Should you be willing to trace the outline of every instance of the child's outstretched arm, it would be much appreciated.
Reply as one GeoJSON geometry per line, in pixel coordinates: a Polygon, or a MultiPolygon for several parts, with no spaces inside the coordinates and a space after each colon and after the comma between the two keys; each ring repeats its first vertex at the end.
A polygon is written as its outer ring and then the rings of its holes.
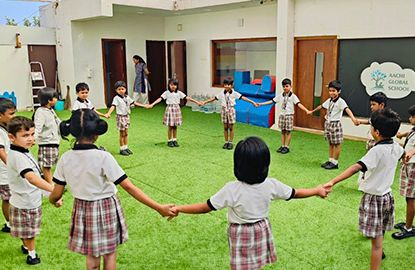
{"type": "Polygon", "coordinates": [[[106,118],[110,118],[112,112],[114,111],[115,107],[116,106],[112,105],[109,110],[105,115],[106,118]]]}
{"type": "Polygon", "coordinates": [[[370,123],[368,119],[358,119],[359,124],[369,125],[370,123]]]}
{"type": "Polygon", "coordinates": [[[409,134],[409,132],[401,132],[403,133],[399,132],[398,132],[396,136],[398,139],[402,139],[400,138],[407,137],[409,134]]]}
{"type": "Polygon", "coordinates": [[[361,164],[357,163],[355,163],[340,174],[325,184],[324,183],[324,187],[330,189],[335,185],[340,182],[345,180],[353,175],[359,171],[363,168],[361,164]]]}
{"type": "Polygon", "coordinates": [[[102,117],[106,117],[106,114],[100,112],[94,108],[93,110],[100,116],[102,117]]]}
{"type": "Polygon", "coordinates": [[[53,204],[57,207],[60,207],[62,204],[62,194],[63,196],[65,186],[64,185],[56,184],[55,185],[52,192],[49,196],[49,202],[53,204]]]}
{"type": "Polygon", "coordinates": [[[4,147],[0,148],[0,158],[2,162],[6,165],[7,165],[7,154],[4,147]]]}
{"type": "Polygon", "coordinates": [[[241,96],[241,99],[248,102],[252,104],[256,107],[258,107],[258,104],[250,99],[244,96],[241,96]]]}
{"type": "Polygon", "coordinates": [[[405,164],[409,162],[409,161],[415,154],[415,148],[413,148],[413,149],[404,154],[403,161],[405,164]]]}
{"type": "Polygon", "coordinates": [[[309,114],[309,115],[315,112],[316,111],[321,110],[323,108],[322,105],[317,106],[315,109],[314,109],[310,111],[309,110],[307,114],[309,114]]]}
{"type": "Polygon", "coordinates": [[[147,104],[143,104],[136,101],[135,100],[133,104],[136,106],[144,108],[147,108],[149,106],[147,104]]]}
{"type": "Polygon", "coordinates": [[[212,210],[205,201],[204,203],[199,203],[187,205],[182,205],[174,207],[174,209],[178,212],[180,212],[190,214],[202,214],[210,212],[212,210]]]}
{"type": "Polygon", "coordinates": [[[297,106],[302,110],[308,114],[309,114],[310,111],[303,105],[301,103],[297,103],[297,106]]]}
{"type": "Polygon", "coordinates": [[[345,109],[345,110],[348,115],[351,119],[353,123],[357,126],[360,124],[359,120],[357,120],[353,114],[353,112],[348,108],[345,109]]]}
{"type": "Polygon", "coordinates": [[[265,105],[271,104],[274,103],[273,100],[269,100],[261,103],[257,103],[258,107],[265,105]]]}
{"type": "Polygon", "coordinates": [[[170,204],[162,205],[155,201],[145,194],[142,190],[137,187],[127,178],[121,182],[119,185],[133,197],[140,202],[153,209],[157,211],[160,215],[172,217],[177,216],[177,212],[173,210],[174,205],[170,204]]]}
{"type": "Polygon", "coordinates": [[[328,197],[327,196],[331,189],[323,187],[323,185],[316,186],[318,187],[307,189],[295,189],[295,193],[294,198],[305,198],[313,196],[318,196],[322,198],[328,197]]]}
{"type": "Polygon", "coordinates": [[[200,106],[202,106],[202,103],[196,100],[195,100],[189,96],[186,96],[186,100],[190,101],[200,106]]]}
{"type": "Polygon", "coordinates": [[[146,106],[144,107],[149,109],[155,107],[153,106],[161,102],[162,100],[162,99],[160,96],[158,99],[153,102],[153,103],[146,106]]]}
{"type": "Polygon", "coordinates": [[[210,103],[216,100],[216,97],[211,97],[213,98],[210,98],[206,100],[201,102],[201,104],[202,106],[208,103],[210,103]]]}

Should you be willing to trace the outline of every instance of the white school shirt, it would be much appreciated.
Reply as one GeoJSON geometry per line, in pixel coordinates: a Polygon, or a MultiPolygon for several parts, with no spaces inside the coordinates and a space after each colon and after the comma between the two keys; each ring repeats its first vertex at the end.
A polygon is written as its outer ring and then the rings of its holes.
{"type": "Polygon", "coordinates": [[[215,99],[218,100],[221,106],[226,108],[229,109],[228,107],[234,107],[236,103],[236,99],[237,100],[242,98],[242,95],[238,92],[234,90],[233,89],[230,93],[224,90],[215,96],[215,99]]]}
{"type": "Polygon", "coordinates": [[[117,94],[118,95],[114,96],[112,103],[113,104],[111,105],[116,107],[116,114],[119,115],[129,115],[131,112],[130,106],[134,104],[134,100],[130,97],[127,95],[126,94],[123,98],[122,96],[117,94]]]}
{"type": "Polygon", "coordinates": [[[35,140],[38,145],[48,145],[52,144],[59,145],[60,141],[60,133],[59,128],[60,120],[52,108],[43,107],[39,107],[35,112],[34,116],[35,132],[35,140]]]}
{"type": "Polygon", "coordinates": [[[378,142],[378,143],[365,154],[358,162],[362,167],[363,178],[359,182],[359,190],[369,194],[381,196],[391,191],[391,187],[393,183],[396,168],[399,160],[402,156],[404,152],[403,148],[396,142],[391,139],[378,142]]]}
{"type": "MultiPolygon", "coordinates": [[[[0,125],[0,148],[2,148],[4,149],[6,154],[8,155],[10,148],[10,141],[8,137],[8,132],[4,126],[0,125]]],[[[0,185],[8,185],[8,173],[7,166],[1,159],[0,161],[0,185]]]]}
{"type": "Polygon", "coordinates": [[[75,101],[73,105],[72,110],[73,111],[80,109],[87,109],[94,110],[95,108],[91,101],[87,99],[86,100],[82,100],[78,97],[75,101]]]}
{"type": "Polygon", "coordinates": [[[98,149],[94,144],[77,144],[73,149],[64,153],[58,162],[53,177],[53,181],[60,185],[68,185],[73,196],[78,199],[92,201],[108,198],[116,194],[117,190],[116,185],[120,183],[128,177],[111,154],[105,151],[98,149]]]}
{"type": "MultiPolygon", "coordinates": [[[[415,147],[415,129],[414,127],[408,135],[405,141],[404,146],[405,152],[408,152],[414,149],[415,147]]],[[[415,163],[415,155],[407,162],[410,163],[415,163]]]]}
{"type": "Polygon", "coordinates": [[[296,105],[301,102],[300,101],[296,95],[292,92],[291,91],[287,94],[283,93],[273,98],[272,101],[277,104],[279,104],[279,111],[280,111],[282,115],[291,115],[295,113],[295,105],[296,105]]]}
{"type": "Polygon", "coordinates": [[[9,185],[11,193],[10,204],[19,209],[32,209],[40,207],[42,203],[42,199],[41,190],[37,187],[31,184],[24,176],[27,172],[33,172],[40,177],[41,176],[41,172],[37,162],[28,150],[22,147],[12,145],[11,144],[7,162],[9,185]]]}
{"type": "Polygon", "coordinates": [[[327,121],[331,122],[332,121],[340,121],[343,115],[343,111],[348,107],[347,103],[340,97],[338,97],[338,98],[334,100],[330,98],[325,101],[322,105],[323,108],[327,109],[327,112],[325,117],[327,121]]]}
{"type": "Polygon", "coordinates": [[[186,94],[178,90],[176,92],[172,92],[168,90],[167,90],[162,93],[161,98],[165,101],[167,105],[178,105],[180,104],[180,100],[186,98],[186,94]]]}
{"type": "Polygon", "coordinates": [[[277,199],[288,200],[294,197],[295,193],[294,189],[272,178],[267,178],[264,182],[252,185],[239,181],[228,182],[225,186],[209,199],[207,203],[212,210],[218,210],[227,207],[228,209],[228,219],[229,223],[235,223],[239,224],[254,223],[268,217],[269,213],[269,208],[271,201],[277,199]]]}

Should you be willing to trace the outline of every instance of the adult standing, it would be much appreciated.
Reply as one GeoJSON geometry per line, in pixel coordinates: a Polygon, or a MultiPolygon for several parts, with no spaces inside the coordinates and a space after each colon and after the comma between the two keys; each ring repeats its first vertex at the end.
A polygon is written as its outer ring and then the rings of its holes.
{"type": "Polygon", "coordinates": [[[148,71],[147,66],[143,58],[137,55],[133,55],[133,61],[135,65],[135,69],[136,75],[134,83],[134,90],[133,97],[134,101],[136,101],[143,104],[147,104],[149,103],[148,98],[148,92],[151,91],[151,88],[147,77],[150,72],[148,71]]]}

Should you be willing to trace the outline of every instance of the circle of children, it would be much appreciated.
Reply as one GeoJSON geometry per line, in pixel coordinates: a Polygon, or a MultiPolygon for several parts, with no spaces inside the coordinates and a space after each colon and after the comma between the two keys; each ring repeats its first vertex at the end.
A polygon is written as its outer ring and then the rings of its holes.
{"type": "MultiPolygon", "coordinates": [[[[57,207],[62,206],[62,195],[67,185],[74,198],[73,214],[68,246],[71,251],[86,255],[86,269],[99,269],[102,256],[105,269],[116,269],[116,247],[127,240],[128,236],[124,213],[117,195],[117,184],[138,201],[157,211],[162,216],[171,219],[180,213],[197,214],[228,208],[228,237],[231,269],[258,269],[277,260],[268,214],[271,200],[286,200],[316,196],[325,198],[336,184],[360,172],[359,188],[363,193],[359,211],[359,229],[372,243],[370,262],[371,269],[379,269],[384,256],[382,244],[385,232],[395,227],[398,231],[391,235],[395,240],[415,236],[415,230],[412,226],[415,204],[415,128],[406,133],[397,133],[400,126],[400,117],[386,106],[387,98],[383,93],[377,93],[370,97],[371,120],[357,120],[341,96],[341,83],[333,80],[328,86],[330,98],[312,111],[305,108],[291,89],[291,82],[288,78],[282,81],[283,93],[270,100],[259,105],[232,89],[233,81],[228,79],[224,81],[224,90],[214,97],[203,102],[196,101],[178,90],[178,80],[171,79],[167,90],[156,101],[149,105],[136,102],[127,95],[126,83],[120,81],[115,84],[116,95],[108,112],[104,114],[97,112],[88,97],[89,89],[87,84],[79,83],[76,87],[78,97],[74,104],[71,119],[61,122],[53,110],[58,97],[54,89],[42,88],[38,94],[41,105],[34,114],[34,121],[21,116],[15,116],[16,106],[8,99],[0,99],[0,188],[3,214],[7,222],[1,230],[23,240],[22,253],[27,254],[26,263],[32,265],[40,263],[40,259],[35,250],[35,238],[40,232],[42,196],[41,190],[49,192],[49,201],[57,207]],[[282,131],[282,146],[276,151],[282,154],[289,152],[295,105],[309,114],[322,108],[327,109],[324,135],[329,143],[329,160],[321,165],[326,169],[337,169],[343,135],[340,119],[344,110],[355,124],[370,124],[371,138],[367,144],[368,152],[359,161],[325,184],[309,189],[296,189],[267,176],[270,163],[270,152],[266,144],[259,137],[248,137],[237,144],[234,153],[234,172],[236,180],[228,183],[205,202],[189,205],[160,204],[149,197],[131,182],[114,157],[108,152],[97,148],[94,144],[98,137],[107,131],[108,125],[99,116],[108,117],[116,110],[116,121],[120,136],[120,155],[132,155],[127,145],[130,109],[132,105],[150,108],[163,100],[167,103],[163,121],[168,127],[168,147],[177,147],[177,127],[183,123],[179,103],[183,98],[201,105],[218,100],[222,106],[221,117],[224,127],[225,149],[233,149],[235,114],[234,104],[237,99],[243,99],[257,106],[278,102],[280,112],[279,125],[282,131]],[[406,198],[407,206],[406,222],[394,224],[394,201],[391,190],[398,161],[401,157],[400,194],[406,198]],[[58,161],[59,136],[65,137],[71,134],[76,140],[73,149],[65,152],[58,161]],[[36,142],[39,146],[38,161],[31,155],[29,148],[36,142]],[[392,139],[396,134],[398,138],[406,137],[404,149],[392,139]],[[53,177],[50,168],[57,163],[53,177]],[[86,160],[93,160],[96,166],[92,166],[86,160]]],[[[415,105],[409,109],[411,125],[415,125],[415,105]]]]}

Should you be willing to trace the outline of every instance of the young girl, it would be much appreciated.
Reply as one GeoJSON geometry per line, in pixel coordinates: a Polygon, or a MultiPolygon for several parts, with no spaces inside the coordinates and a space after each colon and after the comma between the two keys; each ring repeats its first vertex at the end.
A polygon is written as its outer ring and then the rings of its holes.
{"type": "Polygon", "coordinates": [[[179,83],[177,79],[170,79],[168,83],[169,90],[167,90],[155,101],[151,104],[146,106],[146,108],[153,108],[154,105],[157,104],[163,100],[165,100],[167,104],[163,120],[164,125],[168,126],[168,147],[178,147],[179,145],[177,141],[177,126],[180,126],[182,123],[182,116],[180,106],[180,100],[185,99],[195,103],[200,106],[202,104],[188,96],[182,92],[178,90],[178,85],[179,83]]]}
{"type": "Polygon", "coordinates": [[[112,104],[108,112],[104,115],[107,119],[116,108],[116,115],[117,128],[119,131],[120,139],[120,154],[127,156],[134,153],[128,148],[128,129],[130,125],[130,112],[131,114],[130,106],[134,105],[141,107],[146,107],[146,105],[140,103],[135,101],[129,97],[127,93],[126,83],[122,81],[117,81],[114,86],[117,94],[113,99],[112,104]]]}
{"type": "Polygon", "coordinates": [[[224,134],[225,144],[223,145],[223,149],[227,149],[229,150],[233,149],[234,125],[236,122],[236,112],[234,107],[236,103],[236,99],[241,99],[251,103],[256,107],[259,105],[247,98],[243,96],[239,93],[233,90],[233,80],[229,79],[225,79],[223,83],[225,90],[214,97],[202,102],[201,106],[202,105],[218,100],[220,103],[222,108],[221,113],[221,119],[224,126],[224,134]]]}
{"type": "Polygon", "coordinates": [[[116,185],[119,185],[137,200],[157,211],[163,216],[175,216],[172,210],[173,205],[161,205],[149,197],[132,183],[110,153],[98,149],[94,144],[98,137],[107,131],[107,123],[98,116],[94,111],[87,109],[82,109],[74,112],[69,120],[63,122],[60,126],[62,136],[73,135],[76,139],[76,143],[73,149],[63,154],[57,165],[54,177],[55,187],[49,198],[51,203],[57,202],[62,196],[66,184],[68,185],[72,194],[75,198],[72,216],[72,222],[69,239],[69,250],[86,255],[86,263],[87,269],[100,269],[100,258],[104,257],[104,269],[116,269],[116,247],[127,240],[128,234],[123,211],[117,195],[116,185]]]}
{"type": "Polygon", "coordinates": [[[206,202],[190,205],[177,206],[172,210],[180,212],[193,214],[206,213],[227,207],[229,224],[228,233],[228,239],[230,250],[230,259],[231,269],[260,269],[265,265],[277,261],[271,228],[268,218],[270,204],[272,200],[280,199],[287,200],[294,198],[303,198],[316,195],[324,198],[329,193],[321,186],[310,189],[294,189],[274,179],[268,177],[268,170],[270,162],[270,153],[268,147],[259,137],[249,137],[237,144],[234,154],[234,171],[237,181],[229,182],[206,202]]]}

